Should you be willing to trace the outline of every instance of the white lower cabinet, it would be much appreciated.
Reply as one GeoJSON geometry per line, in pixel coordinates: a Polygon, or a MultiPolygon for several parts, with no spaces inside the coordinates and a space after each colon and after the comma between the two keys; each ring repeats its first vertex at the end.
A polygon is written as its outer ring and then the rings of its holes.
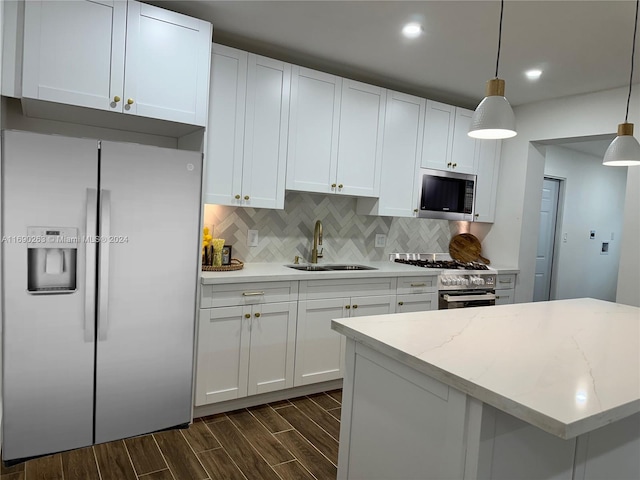
{"type": "Polygon", "coordinates": [[[396,303],[395,310],[396,313],[404,313],[421,311],[438,310],[437,276],[419,276],[417,277],[404,277],[398,278],[396,303]]]}
{"type": "Polygon", "coordinates": [[[240,398],[245,396],[293,387],[293,382],[296,318],[296,301],[286,302],[201,309],[199,324],[195,402],[196,406],[240,398]]]}
{"type": "Polygon", "coordinates": [[[515,296],[516,274],[498,274],[495,290],[496,298],[495,305],[513,304],[515,301],[515,296]]]}
{"type": "Polygon", "coordinates": [[[344,369],[345,337],[331,329],[331,319],[361,316],[387,314],[394,312],[394,295],[386,296],[354,297],[300,301],[298,307],[298,324],[296,340],[295,377],[294,385],[297,386],[342,378],[344,369]]]}

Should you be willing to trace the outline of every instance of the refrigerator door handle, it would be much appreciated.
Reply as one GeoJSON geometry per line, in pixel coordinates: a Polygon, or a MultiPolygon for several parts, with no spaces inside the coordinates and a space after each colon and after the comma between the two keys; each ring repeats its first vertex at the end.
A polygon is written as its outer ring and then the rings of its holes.
{"type": "Polygon", "coordinates": [[[102,188],[100,202],[100,234],[99,265],[98,302],[98,340],[103,341],[107,340],[108,320],[109,258],[110,215],[111,210],[110,199],[110,191],[102,188]]]}
{"type": "Polygon", "coordinates": [[[84,324],[85,342],[93,342],[95,339],[95,299],[96,292],[95,288],[96,272],[96,248],[95,238],[97,231],[97,190],[92,188],[87,188],[86,212],[85,251],[85,303],[84,324]]]}

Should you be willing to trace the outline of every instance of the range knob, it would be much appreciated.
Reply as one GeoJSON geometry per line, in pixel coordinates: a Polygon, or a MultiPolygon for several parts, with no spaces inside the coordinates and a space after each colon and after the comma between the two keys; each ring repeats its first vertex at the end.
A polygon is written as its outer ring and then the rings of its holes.
{"type": "Polygon", "coordinates": [[[466,286],[468,286],[470,282],[468,278],[463,278],[462,280],[462,284],[466,286]]]}

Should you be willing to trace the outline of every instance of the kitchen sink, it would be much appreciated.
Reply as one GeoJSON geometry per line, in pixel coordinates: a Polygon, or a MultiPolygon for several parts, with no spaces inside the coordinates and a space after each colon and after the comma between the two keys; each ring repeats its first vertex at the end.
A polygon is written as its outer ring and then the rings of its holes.
{"type": "Polygon", "coordinates": [[[310,265],[285,265],[286,267],[301,271],[346,271],[369,270],[377,270],[377,268],[362,265],[352,264],[337,264],[317,265],[314,264],[310,265]]]}
{"type": "Polygon", "coordinates": [[[285,265],[286,267],[301,271],[327,271],[330,269],[321,266],[315,265],[285,265]]]}

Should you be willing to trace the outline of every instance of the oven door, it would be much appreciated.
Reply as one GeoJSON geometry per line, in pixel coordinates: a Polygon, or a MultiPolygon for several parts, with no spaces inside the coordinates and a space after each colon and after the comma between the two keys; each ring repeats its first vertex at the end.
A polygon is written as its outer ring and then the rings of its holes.
{"type": "Polygon", "coordinates": [[[496,296],[494,290],[458,290],[454,291],[439,291],[439,310],[445,309],[490,306],[495,305],[496,296]]]}

